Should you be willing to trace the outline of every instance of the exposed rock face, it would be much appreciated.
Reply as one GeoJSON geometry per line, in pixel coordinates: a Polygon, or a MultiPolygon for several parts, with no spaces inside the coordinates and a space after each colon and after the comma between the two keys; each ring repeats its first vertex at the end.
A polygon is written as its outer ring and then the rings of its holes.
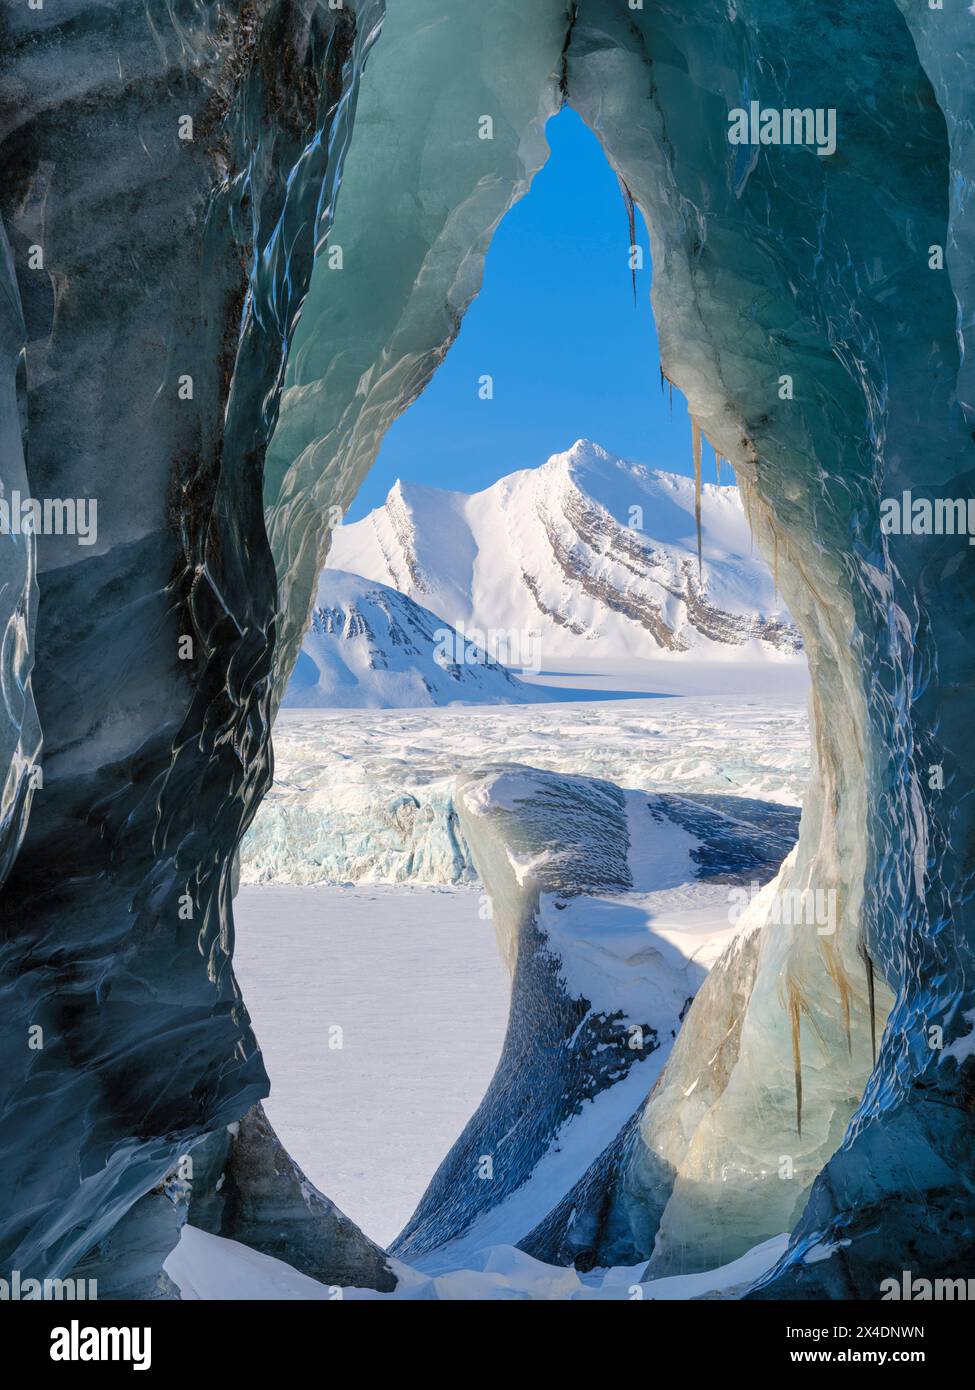
{"type": "Polygon", "coordinates": [[[529,703],[551,698],[550,693],[525,684],[474,642],[400,591],[351,573],[329,570],[323,577],[299,658],[282,704],[286,708],[410,708],[455,703],[529,703]]]}
{"type": "Polygon", "coordinates": [[[508,474],[475,495],[397,482],[382,505],[361,520],[333,531],[328,565],[395,586],[453,624],[476,625],[498,633],[533,633],[544,658],[626,660],[655,657],[661,652],[693,652],[698,659],[727,659],[730,648],[749,646],[749,656],[766,660],[771,653],[794,655],[801,647],[800,635],[784,609],[764,561],[756,555],[738,488],[708,485],[702,489],[702,543],[699,557],[696,534],[696,489],[691,478],[625,461],[590,441],[582,439],[537,467],[508,474]]]}

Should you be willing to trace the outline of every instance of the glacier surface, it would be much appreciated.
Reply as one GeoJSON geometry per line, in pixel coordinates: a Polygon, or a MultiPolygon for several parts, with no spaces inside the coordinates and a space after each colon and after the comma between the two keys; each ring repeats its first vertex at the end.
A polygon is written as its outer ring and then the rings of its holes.
{"type": "Polygon", "coordinates": [[[456,805],[457,781],[487,761],[511,758],[535,768],[587,776],[646,789],[735,795],[799,806],[809,779],[808,717],[803,705],[757,693],[727,698],[716,708],[713,700],[693,697],[593,701],[430,710],[340,711],[284,709],[275,723],[275,779],[242,845],[242,883],[395,883],[450,884],[474,881],[476,873],[456,805]]]}

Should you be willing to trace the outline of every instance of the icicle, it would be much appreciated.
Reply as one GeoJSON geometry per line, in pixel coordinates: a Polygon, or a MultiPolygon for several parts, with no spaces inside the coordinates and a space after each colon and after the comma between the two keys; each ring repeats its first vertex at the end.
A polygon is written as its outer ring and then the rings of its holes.
{"type": "Polygon", "coordinates": [[[859,953],[864,962],[866,971],[868,999],[870,1019],[870,1029],[872,1060],[873,1065],[876,1066],[876,1022],[875,999],[875,987],[873,962],[864,944],[860,944],[859,953]]]}
{"type": "Polygon", "coordinates": [[[721,484],[721,471],[722,457],[719,453],[715,452],[715,458],[716,480],[719,487],[721,484]]]}
{"type": "Polygon", "coordinates": [[[635,209],[633,197],[625,181],[621,176],[617,175],[627,214],[629,234],[630,256],[634,306],[637,302],[636,268],[633,258],[633,249],[636,244],[635,209]]]}
{"type": "Polygon", "coordinates": [[[802,1097],[801,1054],[800,1027],[802,1006],[798,990],[790,980],[789,989],[789,1010],[791,1022],[792,1045],[796,1108],[797,1133],[801,1139],[802,1097]]]}
{"type": "Polygon", "coordinates": [[[852,1056],[851,992],[848,980],[832,943],[824,939],[823,949],[828,971],[837,988],[843,1013],[848,1055],[852,1056]]]}
{"type": "MultiPolygon", "coordinates": [[[[559,82],[559,89],[563,102],[568,98],[568,54],[578,17],[579,2],[574,0],[569,7],[567,16],[568,22],[562,49],[559,82]]],[[[340,2],[336,8],[342,8],[340,2]]]]}
{"type": "Polygon", "coordinates": [[[669,398],[670,416],[673,417],[673,383],[668,378],[669,384],[669,398]]]}
{"type": "Polygon", "coordinates": [[[660,383],[661,395],[663,395],[664,389],[664,384],[665,376],[662,365],[660,365],[659,368],[660,383]]]}
{"type": "Polygon", "coordinates": [[[702,576],[702,536],[701,513],[701,478],[702,444],[701,428],[692,416],[692,448],[695,488],[695,514],[697,537],[697,544],[699,567],[699,581],[702,576]]]}

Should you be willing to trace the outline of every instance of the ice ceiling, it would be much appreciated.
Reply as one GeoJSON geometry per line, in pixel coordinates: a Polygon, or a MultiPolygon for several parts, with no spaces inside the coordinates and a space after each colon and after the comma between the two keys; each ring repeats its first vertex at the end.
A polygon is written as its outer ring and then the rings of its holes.
{"type": "MultiPolygon", "coordinates": [[[[108,1261],[126,1288],[159,1292],[161,1261],[178,1236],[173,1176],[186,1153],[199,1155],[191,1216],[336,1282],[389,1283],[383,1257],[325,1200],[312,1211],[256,1105],[269,1086],[232,969],[232,859],[271,774],[269,720],[295,657],[327,542],[328,509],[349,503],[388,426],[425,385],[458,330],[496,224],[545,159],[544,121],[567,100],[595,132],[650,226],[661,361],[707,439],[733,464],[810,656],[817,763],[789,881],[837,894],[836,935],[776,925],[749,954],[718,964],[687,1016],[679,1045],[621,1160],[588,1181],[608,1219],[586,1234],[585,1258],[646,1257],[661,1272],[710,1264],[786,1227],[795,1239],[759,1296],[875,1295],[882,1277],[932,1264],[942,1278],[966,1274],[975,1241],[974,1044],[969,636],[975,631],[975,557],[962,536],[882,534],[882,498],[972,496],[973,20],[965,9],[884,0],[645,0],[480,4],[470,0],[312,0],[73,2],[5,9],[1,24],[0,432],[4,497],[98,498],[98,542],[80,549],[73,534],[0,534],[4,760],[0,988],[0,1264],[50,1276],[108,1261]],[[836,110],[837,151],[729,143],[728,111],[760,106],[836,110]],[[205,1186],[205,1172],[224,1174],[232,1203],[205,1186]],[[778,1178],[780,1156],[791,1156],[800,1181],[778,1178]]],[[[565,1260],[581,1253],[569,1229],[549,1236],[565,1260]]]]}

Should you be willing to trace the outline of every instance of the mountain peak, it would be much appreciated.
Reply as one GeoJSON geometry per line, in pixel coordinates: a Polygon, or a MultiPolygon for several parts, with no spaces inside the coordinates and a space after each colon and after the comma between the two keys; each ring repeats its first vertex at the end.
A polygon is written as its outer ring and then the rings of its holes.
{"type": "Polygon", "coordinates": [[[620,463],[624,461],[612,454],[601,445],[587,438],[578,438],[566,451],[551,455],[548,462],[565,460],[570,463],[620,463]]]}
{"type": "Polygon", "coordinates": [[[698,571],[694,486],[692,479],[624,460],[591,439],[580,438],[536,468],[518,470],[474,495],[407,484],[397,483],[389,505],[335,532],[328,565],[357,572],[401,590],[455,627],[464,624],[526,638],[537,632],[544,660],[630,660],[693,650],[698,657],[793,655],[800,647],[797,631],[782,606],[765,563],[756,555],[737,487],[706,487],[702,519],[702,570],[698,571]]]}

